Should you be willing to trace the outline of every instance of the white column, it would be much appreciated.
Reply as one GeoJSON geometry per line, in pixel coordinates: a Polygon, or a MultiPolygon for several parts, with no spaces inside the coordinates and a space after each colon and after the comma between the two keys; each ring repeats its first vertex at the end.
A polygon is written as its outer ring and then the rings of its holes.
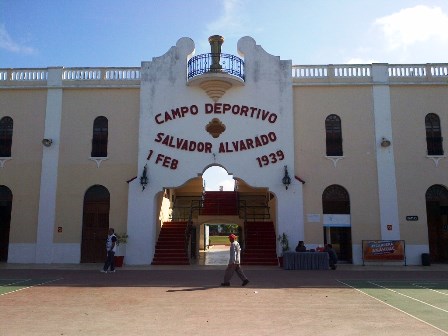
{"type": "Polygon", "coordinates": [[[151,263],[154,255],[156,240],[156,228],[154,224],[156,216],[156,205],[158,204],[155,200],[157,194],[150,184],[143,191],[139,181],[143,168],[142,165],[136,179],[129,184],[128,207],[128,219],[127,228],[129,237],[126,252],[126,264],[133,265],[147,265],[151,263]]]}
{"type": "Polygon", "coordinates": [[[51,263],[53,259],[53,244],[55,221],[56,198],[58,171],[59,145],[61,123],[62,101],[62,68],[48,68],[47,91],[47,100],[45,122],[44,138],[53,140],[53,142],[50,147],[44,147],[43,151],[40,190],[37,235],[35,263],[51,263]]]}
{"type": "Polygon", "coordinates": [[[381,232],[381,239],[386,240],[396,240],[400,239],[400,235],[397,190],[393,146],[391,113],[390,90],[388,80],[388,64],[372,64],[373,88],[373,108],[375,124],[375,142],[378,178],[379,201],[381,232]],[[383,138],[391,142],[390,146],[386,147],[380,146],[383,138]]]}
{"type": "MultiPolygon", "coordinates": [[[[277,237],[284,233],[287,235],[290,249],[293,251],[299,240],[304,240],[304,224],[303,201],[303,195],[302,184],[294,179],[293,175],[291,184],[287,190],[283,186],[276,192],[277,198],[277,231],[276,233],[277,237]]],[[[282,253],[281,246],[277,241],[277,253],[279,257],[282,253]]],[[[281,184],[281,176],[278,177],[281,184]]]]}

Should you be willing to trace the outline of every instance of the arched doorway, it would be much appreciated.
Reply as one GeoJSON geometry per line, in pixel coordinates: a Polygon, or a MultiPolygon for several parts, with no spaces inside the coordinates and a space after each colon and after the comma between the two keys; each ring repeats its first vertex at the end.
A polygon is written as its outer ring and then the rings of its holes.
{"type": "Polygon", "coordinates": [[[331,243],[338,255],[339,260],[348,262],[352,262],[351,222],[350,215],[350,199],[347,190],[341,186],[337,185],[331,185],[325,189],[322,195],[322,202],[324,218],[324,223],[323,231],[325,244],[331,243]]]}
{"type": "Polygon", "coordinates": [[[430,251],[431,260],[435,262],[448,262],[448,191],[444,186],[438,185],[434,185],[427,189],[426,196],[427,222],[428,230],[429,249],[430,251]]]}
{"type": "Polygon", "coordinates": [[[0,262],[6,262],[8,258],[9,240],[10,227],[12,204],[12,192],[8,187],[4,186],[0,186],[0,262]]]}
{"type": "Polygon", "coordinates": [[[81,251],[81,263],[91,263],[104,262],[106,255],[105,242],[107,237],[109,225],[110,193],[104,186],[96,185],[89,188],[86,192],[84,197],[83,216],[82,242],[81,251]]]}

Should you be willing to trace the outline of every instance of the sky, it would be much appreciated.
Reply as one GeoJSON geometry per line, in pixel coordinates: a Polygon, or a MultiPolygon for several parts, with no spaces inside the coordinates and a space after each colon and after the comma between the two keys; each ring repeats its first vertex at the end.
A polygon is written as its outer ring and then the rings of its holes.
{"type": "MultiPolygon", "coordinates": [[[[207,0],[0,0],[0,68],[44,68],[52,66],[77,67],[139,67],[142,61],[149,61],[164,54],[182,37],[189,37],[194,41],[197,55],[210,52],[208,36],[219,35],[225,37],[221,52],[238,55],[237,42],[241,37],[250,36],[267,52],[284,60],[291,60],[294,65],[391,63],[397,64],[448,63],[448,0],[207,0]]],[[[224,174],[214,174],[206,180],[206,185],[215,190],[222,184],[225,190],[234,187],[223,169],[224,174]]]]}

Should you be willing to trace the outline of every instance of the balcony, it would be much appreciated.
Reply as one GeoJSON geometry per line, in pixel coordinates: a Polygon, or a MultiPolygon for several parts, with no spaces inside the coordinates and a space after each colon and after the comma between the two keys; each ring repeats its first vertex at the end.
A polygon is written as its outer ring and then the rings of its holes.
{"type": "Polygon", "coordinates": [[[202,88],[213,101],[217,102],[225,93],[229,89],[234,86],[240,86],[244,85],[244,61],[238,57],[229,54],[215,53],[208,53],[195,56],[189,60],[187,67],[187,85],[192,86],[198,86],[202,88]]]}

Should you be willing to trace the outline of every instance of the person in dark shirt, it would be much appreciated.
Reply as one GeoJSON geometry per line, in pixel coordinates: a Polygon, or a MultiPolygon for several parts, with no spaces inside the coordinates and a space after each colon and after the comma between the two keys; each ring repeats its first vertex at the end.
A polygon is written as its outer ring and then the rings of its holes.
{"type": "Polygon", "coordinates": [[[332,244],[327,244],[325,247],[324,251],[328,253],[329,257],[329,265],[332,270],[336,270],[336,265],[338,261],[337,255],[332,246],[332,244]]]}
{"type": "Polygon", "coordinates": [[[304,241],[299,241],[299,242],[295,249],[296,252],[306,252],[307,250],[305,244],[304,246],[304,241]]]}

